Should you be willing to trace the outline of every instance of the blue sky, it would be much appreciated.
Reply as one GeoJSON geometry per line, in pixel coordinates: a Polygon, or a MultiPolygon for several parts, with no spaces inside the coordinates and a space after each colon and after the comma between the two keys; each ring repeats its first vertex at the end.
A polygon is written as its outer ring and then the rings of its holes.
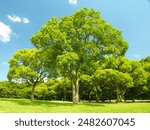
{"type": "Polygon", "coordinates": [[[66,15],[70,15],[79,9],[84,7],[93,8],[101,12],[101,17],[117,29],[121,30],[124,38],[129,44],[129,48],[125,56],[131,59],[140,59],[145,57],[150,56],[150,4],[149,0],[0,0],[0,80],[7,80],[7,73],[9,69],[9,66],[8,62],[9,58],[13,56],[14,52],[20,49],[29,48],[33,48],[33,46],[30,42],[30,37],[41,28],[42,25],[46,23],[48,19],[56,16],[59,18],[66,15]]]}

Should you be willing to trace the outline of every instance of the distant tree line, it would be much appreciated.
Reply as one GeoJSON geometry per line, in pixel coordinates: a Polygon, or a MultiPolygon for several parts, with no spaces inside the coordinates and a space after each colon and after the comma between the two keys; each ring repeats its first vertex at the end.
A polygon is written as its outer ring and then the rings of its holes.
{"type": "Polygon", "coordinates": [[[128,48],[128,43],[124,40],[120,31],[114,28],[104,20],[101,18],[100,13],[92,9],[83,8],[70,16],[62,17],[59,21],[56,17],[50,19],[36,34],[31,37],[31,43],[36,47],[33,49],[28,49],[18,50],[9,61],[10,67],[8,74],[9,81],[0,82],[0,97],[30,98],[32,100],[36,99],[51,100],[71,100],[75,103],[77,103],[81,100],[90,100],[88,101],[96,100],[97,102],[102,101],[110,100],[110,101],[115,99],[118,103],[128,99],[132,100],[139,99],[150,99],[150,57],[140,60],[131,60],[125,57],[125,54],[128,48]]]}

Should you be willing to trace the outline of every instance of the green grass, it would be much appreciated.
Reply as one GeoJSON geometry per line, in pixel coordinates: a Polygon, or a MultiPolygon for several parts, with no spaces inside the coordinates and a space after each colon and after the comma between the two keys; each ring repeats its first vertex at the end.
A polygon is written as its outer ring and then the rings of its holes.
{"type": "Polygon", "coordinates": [[[39,100],[31,101],[27,99],[0,99],[0,113],[150,113],[150,103],[96,103],[82,102],[76,105],[71,102],[55,101],[41,101],[39,100]]]}

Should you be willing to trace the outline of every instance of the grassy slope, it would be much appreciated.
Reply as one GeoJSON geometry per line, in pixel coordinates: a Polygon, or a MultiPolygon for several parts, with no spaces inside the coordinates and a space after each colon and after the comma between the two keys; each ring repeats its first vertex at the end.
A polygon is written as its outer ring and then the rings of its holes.
{"type": "Polygon", "coordinates": [[[0,113],[9,113],[7,112],[16,113],[56,113],[150,113],[150,103],[93,103],[83,102],[77,105],[74,104],[70,102],[52,101],[32,101],[25,99],[0,99],[0,113]]]}

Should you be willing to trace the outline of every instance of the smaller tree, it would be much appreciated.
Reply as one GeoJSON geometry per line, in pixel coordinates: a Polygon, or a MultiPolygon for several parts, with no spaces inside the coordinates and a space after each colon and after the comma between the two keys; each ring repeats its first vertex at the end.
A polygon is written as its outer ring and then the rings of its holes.
{"type": "Polygon", "coordinates": [[[8,78],[10,81],[21,82],[25,82],[32,86],[31,95],[31,100],[34,100],[34,92],[36,85],[40,82],[44,81],[44,78],[48,76],[47,71],[43,66],[44,66],[44,58],[42,58],[42,56],[39,50],[35,49],[23,49],[25,50],[20,50],[15,53],[13,57],[9,59],[10,68],[8,74],[8,78]]]}
{"type": "Polygon", "coordinates": [[[116,70],[110,69],[106,69],[102,70],[101,68],[99,69],[95,72],[94,77],[97,83],[98,84],[99,84],[100,89],[103,89],[107,87],[110,87],[111,91],[114,90],[116,94],[117,102],[123,101],[122,100],[124,95],[127,89],[133,86],[133,81],[129,74],[127,73],[123,73],[116,70]]]}

